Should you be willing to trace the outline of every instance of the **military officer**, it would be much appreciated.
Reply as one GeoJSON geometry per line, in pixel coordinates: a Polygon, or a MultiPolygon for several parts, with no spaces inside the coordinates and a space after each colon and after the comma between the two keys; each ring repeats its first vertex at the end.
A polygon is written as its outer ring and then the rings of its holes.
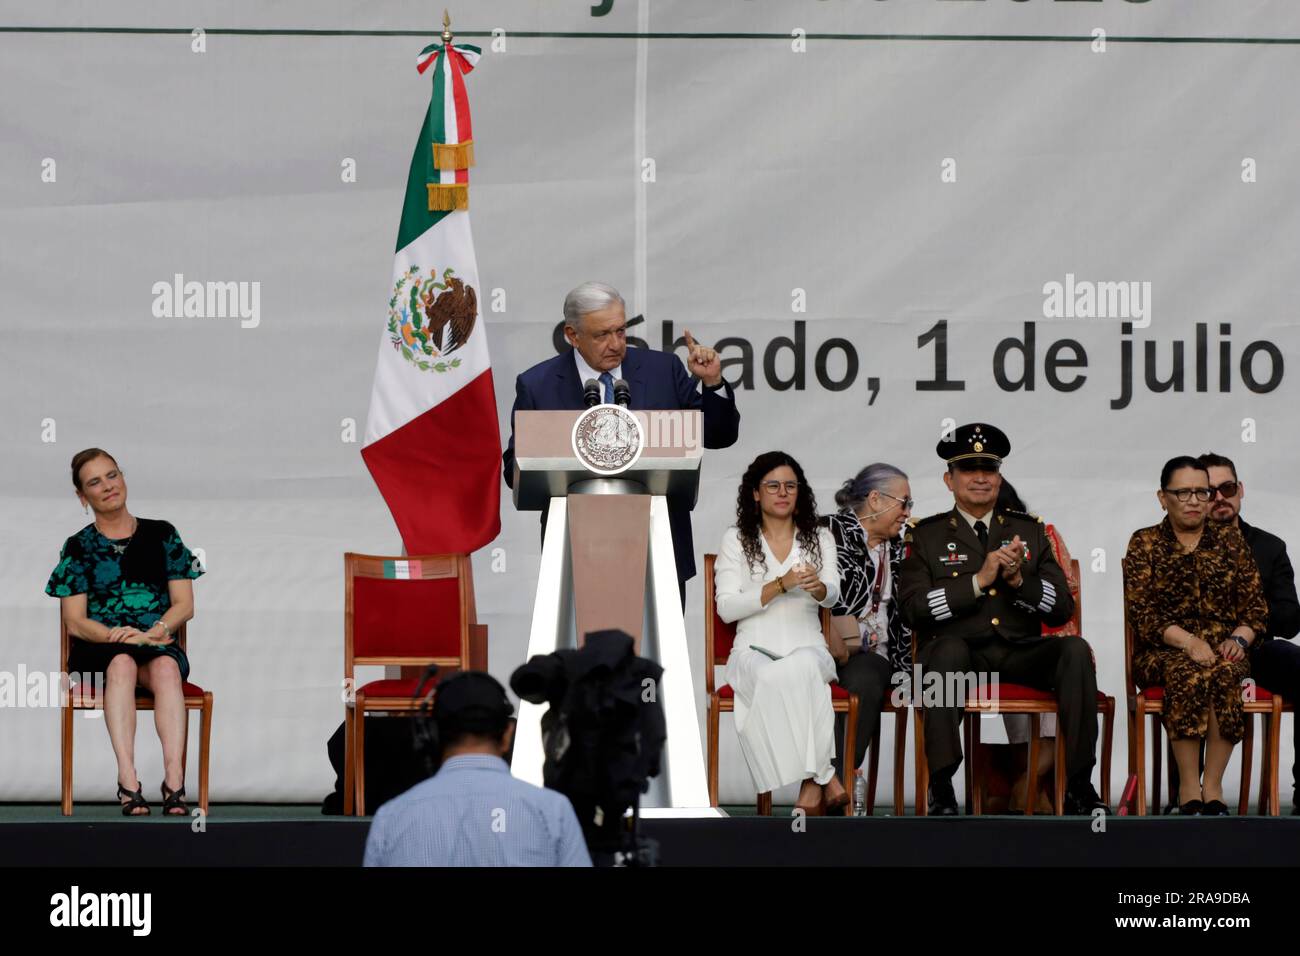
{"type": "MultiPolygon", "coordinates": [[[[900,606],[905,621],[915,630],[920,671],[943,675],[944,696],[962,697],[933,706],[927,696],[923,712],[926,757],[930,770],[929,813],[954,816],[958,812],[952,779],[962,760],[959,730],[966,687],[947,676],[977,674],[990,683],[1018,684],[1055,692],[1066,751],[1067,813],[1110,812],[1091,785],[1096,739],[1096,680],[1089,647],[1080,637],[1042,637],[1042,625],[1059,625],[1069,620],[1075,607],[1064,573],[1052,555],[1041,520],[1024,512],[994,509],[1001,481],[1000,467],[1011,446],[1005,433],[989,424],[962,425],[937,445],[937,453],[949,466],[943,478],[956,503],[952,510],[910,522],[900,577],[900,606]]],[[[913,687],[914,700],[922,697],[922,687],[913,687]]]]}

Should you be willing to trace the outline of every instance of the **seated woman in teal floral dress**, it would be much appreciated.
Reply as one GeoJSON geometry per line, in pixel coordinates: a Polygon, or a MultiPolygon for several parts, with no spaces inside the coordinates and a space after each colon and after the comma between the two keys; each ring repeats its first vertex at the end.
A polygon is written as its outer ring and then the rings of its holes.
{"type": "Polygon", "coordinates": [[[78,453],[72,460],[72,481],[85,510],[94,512],[94,522],[66,540],[45,592],[60,599],[62,617],[70,638],[67,672],[84,674],[103,672],[105,720],[118,764],[118,797],[124,815],[146,815],[150,810],[135,770],[136,686],[147,688],[155,699],[155,723],[163,749],[164,779],[161,789],[164,814],[187,815],[182,764],[187,723],[182,686],[190,670],[186,654],[174,641],[178,628],[193,617],[193,579],[203,573],[171,523],[134,517],[126,510],[127,483],[112,455],[96,447],[78,453]]]}

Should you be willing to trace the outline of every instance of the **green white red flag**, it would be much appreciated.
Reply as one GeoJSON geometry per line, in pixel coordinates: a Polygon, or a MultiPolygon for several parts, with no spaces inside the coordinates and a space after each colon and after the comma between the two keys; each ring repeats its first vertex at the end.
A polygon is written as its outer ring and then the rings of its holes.
{"type": "Polygon", "coordinates": [[[362,452],[363,457],[393,515],[408,554],[469,553],[491,541],[499,532],[500,436],[468,209],[469,167],[473,165],[473,139],[465,80],[482,52],[475,46],[436,42],[421,52],[416,69],[432,77],[432,94],[409,171],[396,248],[386,326],[382,334],[362,452]]]}

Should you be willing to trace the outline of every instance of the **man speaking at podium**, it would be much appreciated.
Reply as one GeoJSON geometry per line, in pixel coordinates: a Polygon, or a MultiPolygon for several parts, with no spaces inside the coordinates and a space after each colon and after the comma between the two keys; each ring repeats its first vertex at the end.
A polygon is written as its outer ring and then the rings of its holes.
{"type": "MultiPolygon", "coordinates": [[[[603,283],[585,282],[566,295],[563,309],[565,338],[574,348],[521,372],[516,381],[516,396],[511,415],[511,435],[502,459],[506,484],[513,488],[515,411],[523,410],[582,410],[586,405],[583,386],[592,379],[601,385],[601,402],[614,403],[614,383],[621,378],[629,385],[628,407],[633,410],[701,410],[704,448],[727,448],[736,442],[740,419],[732,386],[723,379],[717,351],[698,344],[686,331],[689,375],[674,354],[639,348],[627,349],[625,302],[617,290],[603,283]],[[702,391],[698,389],[692,375],[702,382],[702,391]]],[[[696,573],[689,509],[669,504],[669,518],[683,609],[685,604],[685,582],[696,573]]]]}

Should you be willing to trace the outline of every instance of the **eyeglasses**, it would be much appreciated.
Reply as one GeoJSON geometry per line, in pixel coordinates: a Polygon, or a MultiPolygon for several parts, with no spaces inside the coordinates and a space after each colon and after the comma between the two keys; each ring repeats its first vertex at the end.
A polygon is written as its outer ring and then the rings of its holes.
{"type": "Polygon", "coordinates": [[[1181,503],[1186,503],[1194,496],[1197,501],[1202,502],[1208,502],[1212,500],[1214,496],[1214,490],[1209,488],[1185,488],[1173,489],[1167,488],[1163,489],[1165,494],[1174,496],[1181,503]]]}
{"type": "Polygon", "coordinates": [[[1226,499],[1236,497],[1240,487],[1239,482],[1234,480],[1224,482],[1217,486],[1212,486],[1210,489],[1212,496],[1216,493],[1226,499]]]}
{"type": "Polygon", "coordinates": [[[877,493],[885,497],[901,503],[903,511],[911,511],[914,505],[914,499],[910,496],[904,498],[900,498],[878,490],[877,493]]]}
{"type": "Polygon", "coordinates": [[[792,495],[796,493],[800,483],[796,480],[782,482],[775,480],[761,482],[761,487],[770,494],[778,494],[783,488],[787,494],[792,495]]]}

